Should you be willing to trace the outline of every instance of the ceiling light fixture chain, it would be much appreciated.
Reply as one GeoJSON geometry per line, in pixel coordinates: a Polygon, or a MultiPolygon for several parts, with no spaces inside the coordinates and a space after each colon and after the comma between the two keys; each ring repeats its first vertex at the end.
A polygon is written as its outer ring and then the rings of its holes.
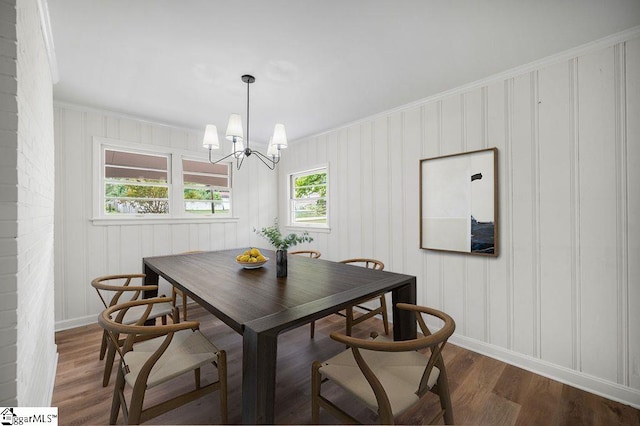
{"type": "Polygon", "coordinates": [[[236,159],[236,167],[239,170],[245,158],[255,154],[258,159],[270,169],[273,171],[280,160],[280,151],[288,146],[285,129],[284,125],[279,123],[275,125],[274,132],[269,142],[266,155],[256,150],[250,149],[250,141],[249,137],[250,133],[250,84],[255,83],[255,77],[247,74],[241,77],[242,81],[247,84],[247,125],[246,138],[243,137],[242,121],[239,114],[230,114],[225,137],[233,143],[232,152],[228,155],[213,162],[212,155],[212,149],[219,149],[219,141],[216,126],[211,124],[206,126],[203,142],[203,147],[209,149],[209,162],[215,164],[223,161],[232,156],[236,159]],[[246,139],[246,147],[243,144],[246,139]]]}

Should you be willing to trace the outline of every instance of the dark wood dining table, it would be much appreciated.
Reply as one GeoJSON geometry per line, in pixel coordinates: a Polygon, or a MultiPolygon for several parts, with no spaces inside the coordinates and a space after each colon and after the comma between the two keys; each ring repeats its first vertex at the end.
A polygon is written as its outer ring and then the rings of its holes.
{"type": "MultiPolygon", "coordinates": [[[[234,259],[243,249],[225,250],[143,258],[143,271],[146,275],[144,284],[155,285],[161,276],[186,294],[241,335],[243,339],[242,384],[242,422],[249,424],[273,424],[275,412],[276,366],[278,334],[295,328],[388,292],[392,292],[393,312],[393,333],[396,340],[413,339],[416,335],[416,322],[412,312],[399,310],[395,307],[397,302],[416,303],[416,277],[408,275],[369,269],[337,262],[292,255],[288,255],[288,277],[276,278],[275,254],[272,250],[260,249],[270,260],[260,269],[243,269],[234,259]]],[[[151,292],[144,297],[155,296],[151,292]]]]}

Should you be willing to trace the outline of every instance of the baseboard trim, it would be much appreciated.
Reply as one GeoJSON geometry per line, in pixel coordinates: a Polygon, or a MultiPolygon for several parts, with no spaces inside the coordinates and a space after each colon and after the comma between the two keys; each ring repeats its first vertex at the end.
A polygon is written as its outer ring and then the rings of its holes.
{"type": "Polygon", "coordinates": [[[493,345],[463,336],[455,335],[448,340],[453,344],[467,349],[524,369],[548,378],[615,401],[640,409],[640,391],[584,373],[550,363],[546,361],[518,353],[493,345]]]}
{"type": "Polygon", "coordinates": [[[98,316],[99,315],[95,314],[93,315],[65,320],[57,321],[55,324],[55,332],[62,331],[78,327],[97,323],[98,316]]]}

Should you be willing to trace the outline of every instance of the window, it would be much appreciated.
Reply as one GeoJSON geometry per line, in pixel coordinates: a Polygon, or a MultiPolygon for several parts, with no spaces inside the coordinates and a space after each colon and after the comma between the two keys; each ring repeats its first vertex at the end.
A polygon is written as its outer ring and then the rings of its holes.
{"type": "Polygon", "coordinates": [[[124,142],[96,137],[94,141],[94,190],[94,219],[119,219],[139,220],[143,218],[166,220],[180,219],[194,221],[218,217],[232,219],[232,168],[230,163],[211,164],[205,159],[192,152],[169,147],[162,147],[124,142]]]}
{"type": "Polygon", "coordinates": [[[104,212],[109,215],[128,214],[169,214],[169,158],[165,155],[154,155],[122,151],[111,149],[105,149],[104,154],[104,212]]]}
{"type": "Polygon", "coordinates": [[[297,173],[290,174],[290,225],[326,227],[328,225],[327,204],[328,170],[326,166],[297,173]]]}
{"type": "Polygon", "coordinates": [[[182,162],[184,189],[183,191],[184,207],[185,212],[192,214],[230,214],[231,210],[230,163],[224,163],[212,164],[208,162],[195,160],[183,159],[182,162]]]}

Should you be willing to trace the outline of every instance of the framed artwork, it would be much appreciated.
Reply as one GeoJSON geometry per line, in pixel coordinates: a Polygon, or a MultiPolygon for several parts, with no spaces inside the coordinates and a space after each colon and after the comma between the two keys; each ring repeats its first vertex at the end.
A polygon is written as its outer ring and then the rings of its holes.
{"type": "Polygon", "coordinates": [[[420,160],[420,247],[424,249],[492,256],[498,256],[498,202],[497,179],[497,147],[482,150],[424,159],[420,160]]]}

